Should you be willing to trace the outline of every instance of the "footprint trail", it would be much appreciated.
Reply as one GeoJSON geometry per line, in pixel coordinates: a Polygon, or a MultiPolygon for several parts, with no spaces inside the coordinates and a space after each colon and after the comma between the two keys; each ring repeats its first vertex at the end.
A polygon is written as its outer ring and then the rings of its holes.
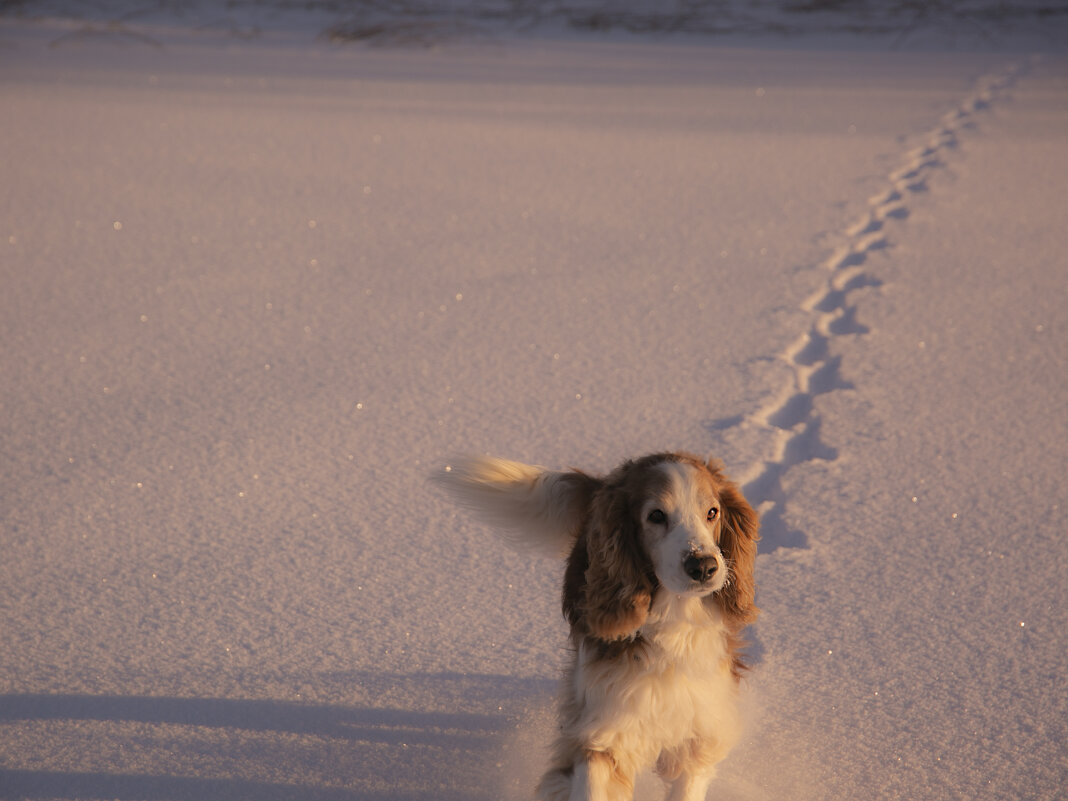
{"type": "Polygon", "coordinates": [[[732,425],[754,429],[771,436],[770,457],[752,465],[741,477],[744,493],[762,515],[762,553],[784,548],[808,548],[806,533],[789,527],[784,517],[788,498],[782,486],[783,476],[796,465],[813,460],[836,460],[839,453],[824,443],[820,435],[822,420],[815,400],[822,395],[852,387],[841,375],[841,357],[832,354],[835,338],[861,336],[869,331],[857,318],[855,306],[849,301],[855,292],[881,286],[882,281],[867,268],[870,254],[889,246],[889,232],[910,217],[909,199],[927,190],[930,175],[945,166],[964,131],[977,127],[977,117],[995,102],[1005,97],[1023,71],[1020,65],[1013,64],[977,80],[975,89],[957,106],[942,116],[933,129],[920,137],[921,144],[904,152],[901,162],[886,175],[887,187],[868,200],[864,215],[843,229],[842,242],[821,265],[828,275],[820,288],[798,304],[810,319],[809,327],[774,358],[788,367],[788,380],[766,404],[749,415],[724,421],[720,428],[732,425]]]}

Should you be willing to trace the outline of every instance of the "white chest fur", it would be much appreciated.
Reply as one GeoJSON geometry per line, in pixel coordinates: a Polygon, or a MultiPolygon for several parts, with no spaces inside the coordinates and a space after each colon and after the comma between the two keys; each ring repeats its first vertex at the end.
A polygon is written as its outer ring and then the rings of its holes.
{"type": "Polygon", "coordinates": [[[579,650],[575,678],[575,698],[581,711],[578,728],[587,749],[630,755],[636,769],[653,763],[662,751],[675,749],[694,739],[715,740],[728,747],[737,739],[736,680],[732,677],[724,623],[718,611],[695,598],[685,598],[661,592],[640,632],[641,643],[618,658],[606,659],[592,652],[585,644],[579,650]]]}

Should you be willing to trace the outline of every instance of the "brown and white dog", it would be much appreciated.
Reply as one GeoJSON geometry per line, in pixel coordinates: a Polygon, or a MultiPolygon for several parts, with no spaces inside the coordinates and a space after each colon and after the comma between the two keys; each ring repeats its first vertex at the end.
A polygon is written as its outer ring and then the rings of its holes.
{"type": "Polygon", "coordinates": [[[718,465],[685,453],[660,453],[628,461],[603,478],[576,471],[555,471],[490,457],[462,460],[437,476],[457,500],[522,543],[567,555],[562,610],[569,623],[573,657],[562,687],[560,728],[551,765],[538,786],[538,798],[547,801],[621,801],[632,797],[635,774],[651,764],[671,784],[668,801],[702,801],[716,767],[738,738],[737,683],[744,666],[739,652],[741,630],[756,618],[753,572],[758,538],[758,516],[718,465]]]}

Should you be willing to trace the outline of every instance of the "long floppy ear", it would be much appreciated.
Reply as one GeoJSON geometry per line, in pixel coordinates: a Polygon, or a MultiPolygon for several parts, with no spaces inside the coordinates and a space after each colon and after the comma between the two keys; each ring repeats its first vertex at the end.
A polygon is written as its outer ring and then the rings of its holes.
{"type": "Polygon", "coordinates": [[[719,545],[729,568],[730,576],[727,584],[715,597],[738,631],[755,620],[760,612],[754,604],[755,594],[754,568],[759,538],[759,516],[746,500],[737,485],[725,477],[717,464],[709,463],[709,469],[717,479],[722,518],[719,545]]]}
{"type": "Polygon", "coordinates": [[[576,548],[585,540],[587,563],[584,576],[585,584],[581,609],[581,621],[589,635],[602,640],[616,640],[632,637],[646,620],[655,588],[655,573],[640,539],[640,527],[626,493],[620,488],[606,487],[594,497],[586,529],[576,548]]]}

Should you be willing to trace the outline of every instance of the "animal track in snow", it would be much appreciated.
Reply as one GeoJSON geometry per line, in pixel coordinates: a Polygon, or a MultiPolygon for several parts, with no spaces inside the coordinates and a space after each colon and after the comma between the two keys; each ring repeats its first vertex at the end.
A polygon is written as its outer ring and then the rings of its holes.
{"type": "Polygon", "coordinates": [[[746,496],[763,518],[761,552],[808,547],[806,534],[787,525],[784,509],[788,499],[782,485],[783,476],[796,465],[813,460],[836,460],[839,454],[819,437],[822,422],[816,401],[819,396],[853,386],[841,374],[841,357],[831,354],[834,338],[864,335],[869,329],[857,319],[855,306],[849,302],[854,292],[881,286],[882,281],[866,269],[870,254],[889,246],[888,229],[910,217],[909,197],[928,191],[928,180],[933,172],[944,167],[950,154],[958,147],[961,132],[976,127],[975,117],[1010,90],[1021,72],[1020,65],[1011,64],[999,72],[979,78],[975,89],[955,108],[942,115],[935,127],[921,138],[921,144],[906,151],[900,163],[886,175],[889,187],[868,199],[866,213],[842,230],[842,242],[821,265],[828,274],[821,288],[800,302],[800,309],[808,313],[810,322],[807,330],[775,357],[789,368],[789,378],[783,387],[763,406],[752,414],[724,419],[708,427],[719,430],[736,426],[754,428],[772,435],[771,457],[753,465],[740,479],[746,496]]]}

